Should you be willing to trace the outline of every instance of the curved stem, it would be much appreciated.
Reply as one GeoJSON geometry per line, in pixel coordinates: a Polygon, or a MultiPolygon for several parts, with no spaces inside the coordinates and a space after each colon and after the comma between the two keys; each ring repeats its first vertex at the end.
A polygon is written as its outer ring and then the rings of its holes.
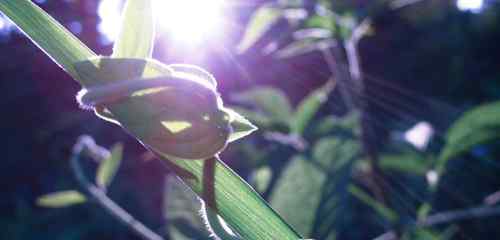
{"type": "Polygon", "coordinates": [[[137,220],[135,218],[109,198],[103,190],[95,185],[90,181],[86,177],[79,162],[80,157],[84,151],[94,152],[91,146],[97,146],[89,142],[89,137],[81,137],[74,147],[70,163],[74,174],[78,182],[85,192],[86,196],[93,200],[113,217],[121,222],[144,240],[163,240],[163,238],[148,228],[143,224],[137,220]]]}

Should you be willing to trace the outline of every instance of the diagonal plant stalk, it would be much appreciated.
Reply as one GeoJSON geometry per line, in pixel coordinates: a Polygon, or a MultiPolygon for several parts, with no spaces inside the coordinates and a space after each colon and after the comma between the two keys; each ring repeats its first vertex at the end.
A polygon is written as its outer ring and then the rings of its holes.
{"type": "MultiPolygon", "coordinates": [[[[300,237],[250,186],[219,159],[217,155],[206,159],[191,160],[175,157],[168,153],[153,147],[153,152],[168,165],[200,196],[206,200],[208,195],[214,200],[206,204],[215,211],[235,230],[245,239],[299,239],[300,237]],[[214,179],[207,182],[206,176],[210,176],[214,179]],[[212,189],[207,194],[208,187],[212,189]]],[[[106,72],[87,72],[77,69],[80,63],[94,64],[95,71],[100,69],[102,61],[95,62],[95,54],[74,36],[35,4],[28,0],[0,0],[0,10],[16,24],[35,44],[85,88],[106,84],[110,81],[117,82],[133,79],[130,72],[127,79],[115,77],[107,78],[106,72]]],[[[136,67],[137,63],[145,64],[137,77],[151,77],[168,74],[171,68],[148,59],[151,53],[152,45],[146,45],[151,43],[154,35],[151,24],[151,0],[129,0],[124,14],[124,21],[132,22],[137,28],[148,27],[143,39],[136,39],[137,33],[135,28],[123,27],[120,36],[126,36],[116,42],[114,56],[125,57],[142,58],[141,62],[136,60],[132,68],[136,67]]],[[[101,117],[122,125],[125,129],[129,130],[127,124],[129,120],[137,120],[138,113],[144,113],[144,108],[153,111],[150,106],[131,101],[125,101],[110,109],[96,108],[96,112],[101,117]]],[[[138,134],[131,134],[147,146],[154,145],[150,139],[138,134]]],[[[238,119],[235,126],[243,127],[250,124],[244,120],[238,119]]],[[[134,72],[123,66],[130,66],[117,64],[119,68],[115,71],[134,72]]],[[[148,122],[144,122],[142,128],[149,127],[148,122]]],[[[235,139],[241,137],[246,134],[239,134],[235,139]]],[[[121,59],[126,63],[134,62],[121,59]]]]}

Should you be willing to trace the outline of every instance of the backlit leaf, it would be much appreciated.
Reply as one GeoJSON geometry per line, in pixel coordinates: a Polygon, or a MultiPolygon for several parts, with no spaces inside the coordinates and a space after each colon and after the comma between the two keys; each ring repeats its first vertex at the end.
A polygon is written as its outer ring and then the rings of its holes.
{"type": "Polygon", "coordinates": [[[115,144],[111,150],[111,153],[109,157],[101,162],[97,171],[96,178],[96,182],[99,187],[105,188],[109,186],[113,179],[121,163],[122,158],[123,154],[123,144],[115,144]]]}
{"type": "Polygon", "coordinates": [[[230,122],[233,131],[232,132],[229,137],[228,141],[231,142],[235,141],[248,135],[257,130],[257,127],[254,125],[244,117],[231,109],[227,108],[225,108],[225,112],[229,113],[231,119],[230,122]]]}
{"type": "Polygon", "coordinates": [[[125,5],[122,15],[122,22],[119,34],[114,46],[112,57],[121,58],[151,58],[154,44],[155,27],[152,8],[152,0],[128,0],[125,5]]]}

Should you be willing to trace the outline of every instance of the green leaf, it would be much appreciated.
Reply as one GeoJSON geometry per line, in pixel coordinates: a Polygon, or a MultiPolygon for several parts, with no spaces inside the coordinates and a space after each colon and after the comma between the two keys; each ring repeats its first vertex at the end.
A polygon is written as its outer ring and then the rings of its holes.
{"type": "Polygon", "coordinates": [[[311,164],[304,156],[295,156],[284,170],[275,187],[270,199],[271,205],[296,229],[301,233],[305,235],[310,234],[313,228],[316,213],[315,211],[319,206],[322,194],[321,190],[324,182],[327,178],[325,172],[311,164]]]}
{"type": "Polygon", "coordinates": [[[324,169],[330,172],[334,172],[339,170],[361,153],[361,147],[359,141],[337,137],[330,136],[319,139],[313,147],[312,153],[313,159],[318,164],[324,169]]]}
{"type": "Polygon", "coordinates": [[[279,20],[283,13],[283,10],[274,6],[270,4],[265,4],[259,8],[255,11],[251,17],[242,39],[237,47],[238,52],[244,52],[254,45],[275,23],[279,20]]]}
{"type": "Polygon", "coordinates": [[[236,112],[243,116],[251,122],[256,125],[262,128],[266,128],[270,127],[272,123],[272,119],[264,113],[236,106],[230,106],[231,109],[236,112]]]}
{"type": "Polygon", "coordinates": [[[328,30],[332,33],[336,31],[335,18],[328,16],[313,15],[306,20],[305,25],[306,27],[313,28],[319,28],[328,30]]]}
{"type": "Polygon", "coordinates": [[[226,240],[234,240],[239,239],[226,232],[226,230],[220,225],[217,213],[201,204],[200,200],[195,197],[197,196],[186,187],[179,179],[172,176],[167,177],[167,189],[165,192],[166,197],[164,206],[168,224],[169,231],[172,239],[206,239],[210,239],[210,233],[206,230],[206,225],[210,225],[210,230],[221,239],[226,240]],[[205,218],[203,223],[201,217],[205,218]]]}
{"type": "MultiPolygon", "coordinates": [[[[295,240],[301,237],[271,208],[267,204],[252,188],[222,162],[218,160],[215,167],[215,182],[211,184],[215,185],[215,196],[218,208],[218,214],[244,239],[261,240],[274,239],[295,240]]],[[[203,191],[203,172],[204,160],[188,160],[174,159],[172,162],[177,165],[193,174],[195,178],[184,178],[185,182],[200,196],[203,191]]]]}
{"type": "Polygon", "coordinates": [[[122,158],[123,154],[123,144],[115,144],[112,148],[110,156],[106,159],[101,162],[97,171],[96,178],[96,182],[99,187],[104,188],[108,187],[112,181],[121,163],[122,158]]]}
{"type": "Polygon", "coordinates": [[[420,205],[417,211],[417,219],[420,220],[421,220],[427,217],[431,211],[432,209],[432,205],[428,203],[424,203],[420,205]]]}
{"type": "Polygon", "coordinates": [[[73,190],[69,190],[67,191],[63,191],[51,193],[40,197],[37,200],[37,205],[44,207],[54,208],[58,208],[70,206],[77,204],[80,204],[86,202],[86,197],[82,194],[79,192],[73,190]]]}
{"type": "Polygon", "coordinates": [[[266,114],[276,121],[289,124],[292,118],[292,108],[290,103],[288,99],[284,93],[280,90],[275,88],[269,87],[257,87],[250,90],[235,95],[234,100],[241,103],[251,104],[255,106],[261,110],[266,114]]]}
{"type": "Polygon", "coordinates": [[[333,80],[329,80],[325,85],[317,89],[310,94],[304,99],[300,103],[294,115],[294,116],[291,128],[292,128],[292,132],[297,134],[302,135],[307,126],[311,121],[323,103],[327,100],[329,93],[333,90],[335,86],[335,82],[333,80]]]}
{"type": "Polygon", "coordinates": [[[234,110],[227,108],[223,109],[230,115],[230,123],[233,130],[229,137],[228,141],[231,142],[235,141],[244,137],[248,135],[257,130],[257,127],[241,115],[234,111],[234,110]]]}
{"type": "Polygon", "coordinates": [[[325,48],[331,47],[335,43],[331,39],[321,40],[303,39],[299,39],[301,40],[296,40],[280,49],[274,53],[274,56],[279,59],[285,59],[289,58],[298,57],[301,55],[307,54],[325,48]]]}
{"type": "Polygon", "coordinates": [[[385,206],[376,200],[367,193],[362,189],[352,184],[351,184],[348,189],[351,194],[364,203],[370,207],[381,216],[387,220],[391,222],[393,222],[397,221],[399,217],[398,216],[397,212],[385,206]]]}
{"type": "Polygon", "coordinates": [[[202,219],[198,213],[201,207],[201,204],[194,193],[188,189],[186,185],[179,181],[177,177],[171,175],[166,178],[166,186],[164,202],[164,210],[168,225],[169,232],[172,239],[186,240],[191,239],[209,239],[209,233],[204,226],[202,219]]]}
{"type": "Polygon", "coordinates": [[[76,72],[73,65],[76,62],[84,60],[96,55],[85,45],[54,19],[31,1],[27,0],[0,0],[0,11],[4,14],[11,20],[40,48],[55,62],[74,78],[78,80],[76,72]]]}
{"type": "Polygon", "coordinates": [[[445,167],[447,160],[456,157],[469,151],[474,147],[500,138],[500,102],[494,102],[488,104],[482,105],[466,112],[452,125],[448,131],[446,138],[446,144],[441,152],[437,168],[440,172],[445,167]]]}
{"type": "Polygon", "coordinates": [[[155,28],[152,5],[152,0],[128,0],[125,5],[122,15],[122,22],[119,34],[114,46],[112,57],[119,58],[151,58],[153,49],[155,33],[155,28]]]}
{"type": "Polygon", "coordinates": [[[232,229],[230,229],[226,222],[213,210],[210,208],[205,207],[207,206],[203,206],[202,211],[204,211],[206,224],[209,228],[212,233],[212,237],[214,234],[218,239],[225,240],[243,240],[238,236],[236,235],[232,229]]]}
{"type": "Polygon", "coordinates": [[[209,85],[210,85],[212,89],[216,89],[217,85],[217,82],[213,75],[211,74],[207,71],[197,66],[188,64],[171,64],[167,66],[172,69],[176,72],[180,73],[189,74],[193,76],[201,79],[209,85]]]}
{"type": "MultiPolygon", "coordinates": [[[[355,111],[351,111],[346,115],[341,117],[333,116],[328,116],[323,118],[319,120],[317,124],[315,124],[312,130],[312,135],[317,136],[323,136],[328,134],[332,132],[339,133],[346,133],[351,137],[355,138],[360,135],[359,112],[355,111]]],[[[342,136],[347,137],[345,134],[342,136]]]]}
{"type": "MultiPolygon", "coordinates": [[[[146,97],[132,97],[123,102],[115,104],[109,106],[111,112],[128,132],[149,147],[159,158],[167,163],[185,182],[197,195],[203,196],[204,188],[207,184],[212,185],[219,215],[238,233],[245,239],[252,239],[259,240],[276,238],[277,239],[296,239],[300,238],[296,232],[274,212],[258,194],[244,181],[220,160],[216,161],[214,168],[214,181],[205,178],[205,173],[204,169],[209,162],[204,159],[183,159],[172,155],[165,149],[151,145],[157,143],[154,138],[150,138],[150,134],[156,134],[164,129],[157,117],[159,111],[167,111],[173,107],[177,107],[184,102],[166,101],[162,98],[156,100],[153,95],[146,97]],[[150,104],[154,101],[161,103],[161,110],[158,105],[150,104]]],[[[97,58],[79,64],[82,75],[88,82],[107,83],[136,78],[168,76],[173,70],[167,66],[149,59],[121,59],[97,58]]],[[[202,110],[214,110],[200,107],[205,102],[198,102],[192,107],[202,110]]],[[[184,150],[189,151],[193,149],[200,151],[190,143],[186,143],[184,150]]],[[[211,140],[206,142],[212,145],[218,144],[211,140]]]]}

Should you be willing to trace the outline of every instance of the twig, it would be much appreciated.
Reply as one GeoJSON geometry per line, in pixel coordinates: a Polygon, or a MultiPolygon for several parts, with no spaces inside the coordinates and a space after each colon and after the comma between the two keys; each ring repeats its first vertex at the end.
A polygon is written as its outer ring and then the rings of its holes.
{"type": "Polygon", "coordinates": [[[107,196],[105,192],[86,178],[79,162],[79,159],[83,152],[88,151],[93,152],[91,148],[95,145],[94,141],[88,136],[82,136],[74,146],[71,159],[71,167],[76,178],[88,197],[92,199],[100,206],[104,209],[111,215],[137,234],[143,239],[148,240],[163,240],[163,238],[148,228],[143,224],[137,220],[107,196]]]}
{"type": "Polygon", "coordinates": [[[395,0],[389,3],[389,8],[392,10],[398,10],[402,8],[410,6],[420,2],[422,2],[425,0],[395,0]]]}
{"type": "Polygon", "coordinates": [[[417,222],[416,227],[427,227],[446,223],[459,221],[478,218],[483,218],[495,216],[500,215],[500,207],[482,206],[478,206],[480,207],[475,207],[466,209],[443,212],[434,214],[417,222]]]}
{"type": "MultiPolygon", "coordinates": [[[[442,212],[431,215],[423,219],[418,221],[414,225],[406,227],[414,227],[418,228],[425,227],[430,227],[441,224],[456,222],[466,220],[498,216],[500,215],[500,206],[495,207],[487,206],[479,206],[466,209],[455,210],[442,212]]],[[[394,231],[388,231],[373,240],[394,240],[398,239],[394,231]]]]}
{"type": "Polygon", "coordinates": [[[398,238],[397,234],[393,231],[389,231],[375,238],[374,240],[397,240],[398,238]]]}
{"type": "Polygon", "coordinates": [[[484,203],[491,206],[496,204],[500,202],[500,191],[498,191],[491,194],[484,199],[484,203]]]}

